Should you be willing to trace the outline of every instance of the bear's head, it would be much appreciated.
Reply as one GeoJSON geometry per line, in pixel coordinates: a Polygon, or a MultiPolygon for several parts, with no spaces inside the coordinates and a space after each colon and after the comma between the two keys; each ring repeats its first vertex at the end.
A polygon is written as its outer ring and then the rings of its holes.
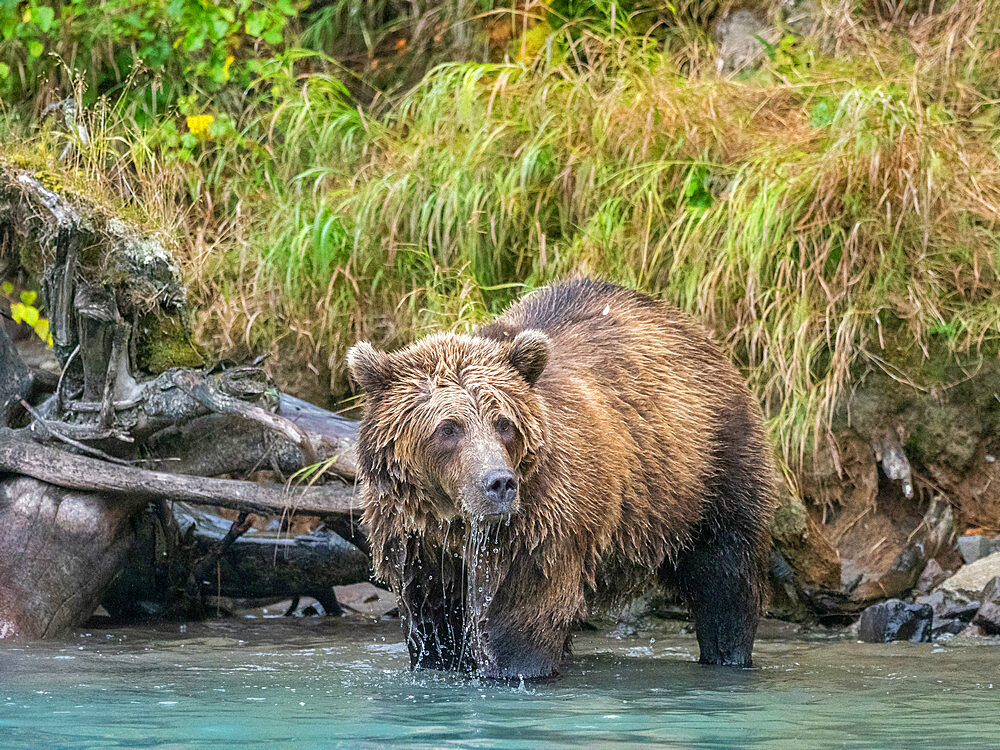
{"type": "Polygon", "coordinates": [[[357,343],[348,353],[349,373],[367,396],[358,447],[361,480],[365,482],[369,507],[379,506],[409,531],[423,531],[431,525],[461,517],[479,523],[519,512],[521,505],[520,485],[535,471],[545,436],[545,409],[534,388],[548,361],[549,341],[543,332],[528,330],[504,340],[457,334],[433,334],[397,352],[380,352],[366,342],[357,343]]]}

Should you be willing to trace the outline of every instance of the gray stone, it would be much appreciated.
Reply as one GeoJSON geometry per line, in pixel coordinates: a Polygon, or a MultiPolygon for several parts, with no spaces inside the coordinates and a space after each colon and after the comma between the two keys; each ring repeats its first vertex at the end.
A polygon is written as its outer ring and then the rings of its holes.
{"type": "Polygon", "coordinates": [[[949,577],[950,573],[942,569],[941,565],[934,559],[930,559],[920,576],[915,590],[922,595],[930,592],[941,583],[949,577]]]}
{"type": "Polygon", "coordinates": [[[989,581],[984,588],[981,595],[981,599],[983,603],[993,603],[1000,604],[1000,576],[997,576],[989,581]]]}
{"type": "Polygon", "coordinates": [[[961,556],[967,565],[989,555],[992,551],[991,539],[982,535],[963,535],[958,540],[958,545],[961,556]]]}
{"type": "Polygon", "coordinates": [[[939,588],[964,594],[971,599],[978,599],[986,585],[995,577],[1000,576],[1000,550],[961,568],[952,576],[941,584],[939,588]]]}
{"type": "Polygon", "coordinates": [[[933,611],[932,634],[935,638],[948,633],[953,634],[959,634],[972,619],[979,608],[979,602],[970,600],[963,595],[939,589],[931,594],[918,598],[918,604],[929,605],[933,611]]]}
{"type": "Polygon", "coordinates": [[[908,604],[898,599],[891,599],[866,608],[862,614],[859,622],[858,635],[860,640],[871,643],[882,643],[897,640],[909,640],[919,642],[928,642],[931,638],[934,609],[928,603],[908,604]]]}
{"type": "Polygon", "coordinates": [[[719,72],[729,73],[757,66],[767,54],[762,39],[772,44],[779,39],[780,33],[762,14],[749,9],[743,8],[728,14],[716,24],[713,30],[713,38],[718,46],[718,56],[716,62],[719,72]]]}
{"type": "Polygon", "coordinates": [[[949,635],[956,635],[961,633],[969,626],[964,622],[957,619],[941,621],[939,624],[935,618],[935,623],[932,629],[932,638],[938,638],[949,635]]]}
{"type": "Polygon", "coordinates": [[[972,620],[972,624],[978,626],[986,635],[1000,635],[1000,603],[986,602],[979,609],[972,620]]]}
{"type": "Polygon", "coordinates": [[[981,604],[978,600],[972,600],[961,594],[940,589],[932,594],[918,598],[918,603],[930,605],[934,613],[935,619],[939,618],[950,619],[957,618],[969,621],[981,604]]]}

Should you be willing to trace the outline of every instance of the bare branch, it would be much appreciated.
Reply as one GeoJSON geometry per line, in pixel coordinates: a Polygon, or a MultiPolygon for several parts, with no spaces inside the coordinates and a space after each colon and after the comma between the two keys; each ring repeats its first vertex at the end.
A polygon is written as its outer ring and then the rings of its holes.
{"type": "Polygon", "coordinates": [[[359,513],[361,503],[351,487],[329,485],[300,490],[259,484],[254,482],[196,477],[119,466],[36,443],[18,432],[8,428],[0,428],[0,471],[22,474],[62,487],[153,500],[158,498],[204,505],[212,505],[255,513],[274,514],[289,512],[320,516],[359,513]]]}
{"type": "Polygon", "coordinates": [[[213,412],[238,416],[261,424],[277,432],[295,444],[302,452],[307,464],[315,463],[319,460],[307,434],[293,422],[257,406],[232,397],[209,385],[204,376],[190,371],[180,370],[174,374],[174,382],[183,390],[213,412]]]}
{"type": "Polygon", "coordinates": [[[33,409],[23,398],[20,402],[22,406],[48,434],[65,443],[87,454],[118,465],[128,466],[129,462],[115,457],[100,450],[82,443],[66,436],[53,429],[37,410],[33,409]]]}

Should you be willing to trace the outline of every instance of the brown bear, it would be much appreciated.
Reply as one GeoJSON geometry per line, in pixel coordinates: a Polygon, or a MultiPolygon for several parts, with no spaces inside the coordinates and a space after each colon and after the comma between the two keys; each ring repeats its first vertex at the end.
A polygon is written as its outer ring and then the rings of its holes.
{"type": "Polygon", "coordinates": [[[759,409],[738,374],[700,327],[669,304],[610,283],[577,278],[531,292],[493,322],[469,334],[433,334],[395,353],[382,353],[362,341],[347,354],[351,375],[367,396],[358,449],[365,511],[375,571],[398,595],[413,667],[468,670],[497,679],[552,675],[568,647],[571,628],[593,607],[623,601],[657,579],[680,592],[694,615],[702,663],[749,666],[758,618],[764,602],[774,479],[759,409]]]}

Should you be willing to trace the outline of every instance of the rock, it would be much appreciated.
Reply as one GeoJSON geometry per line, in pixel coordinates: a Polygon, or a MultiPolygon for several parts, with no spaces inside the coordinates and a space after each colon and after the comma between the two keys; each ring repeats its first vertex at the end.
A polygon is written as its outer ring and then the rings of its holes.
{"type": "Polygon", "coordinates": [[[991,541],[988,537],[981,535],[963,535],[958,540],[958,546],[961,555],[966,564],[970,564],[982,558],[987,556],[993,551],[991,541]]]}
{"type": "Polygon", "coordinates": [[[891,599],[868,607],[863,613],[859,622],[858,635],[860,640],[871,643],[882,643],[897,640],[909,640],[917,642],[928,642],[931,636],[933,617],[933,608],[928,604],[909,604],[897,599],[891,599]]]}
{"type": "Polygon", "coordinates": [[[1000,575],[990,580],[984,588],[981,594],[981,599],[983,603],[1000,603],[1000,575]]]}
{"type": "Polygon", "coordinates": [[[918,599],[919,604],[931,606],[933,612],[932,635],[936,637],[947,633],[956,634],[962,632],[978,610],[980,605],[979,601],[973,601],[960,594],[939,589],[931,594],[918,599]]]}
{"type": "Polygon", "coordinates": [[[348,585],[334,587],[338,601],[342,607],[350,611],[372,618],[380,618],[388,613],[397,606],[397,599],[391,592],[377,587],[367,582],[362,582],[348,585]]]}
{"type": "Polygon", "coordinates": [[[985,602],[979,609],[972,620],[972,624],[978,626],[986,635],[1000,635],[1000,603],[990,602],[985,602]]]}
{"type": "Polygon", "coordinates": [[[978,637],[984,634],[978,625],[971,624],[959,633],[960,636],[967,637],[978,637]]]}
{"type": "Polygon", "coordinates": [[[920,523],[909,535],[909,541],[905,543],[896,557],[877,579],[862,582],[852,594],[852,598],[860,602],[868,602],[885,598],[902,596],[911,590],[917,582],[921,571],[925,568],[927,559],[936,556],[951,536],[953,525],[953,515],[950,505],[939,496],[932,499],[920,523]]]}
{"type": "Polygon", "coordinates": [[[932,591],[941,583],[949,577],[951,573],[944,570],[935,558],[928,561],[928,562],[920,576],[916,588],[917,593],[922,594],[926,594],[932,591]]]}
{"type": "Polygon", "coordinates": [[[972,619],[972,623],[978,626],[986,635],[1000,635],[1000,576],[991,579],[984,588],[982,594],[982,604],[972,619]]]}
{"type": "Polygon", "coordinates": [[[717,68],[721,73],[729,73],[756,66],[766,56],[766,49],[761,39],[773,44],[780,37],[780,33],[766,18],[762,13],[746,8],[742,8],[730,13],[716,23],[712,35],[718,47],[717,68]]]}
{"type": "Polygon", "coordinates": [[[967,624],[961,620],[957,619],[944,620],[939,623],[936,619],[932,629],[932,637],[937,638],[948,635],[958,635],[968,628],[967,624]]]}
{"type": "Polygon", "coordinates": [[[979,597],[988,583],[995,577],[1000,576],[1000,551],[993,553],[959,569],[956,573],[941,584],[938,588],[963,594],[971,599],[979,597]]]}
{"type": "Polygon", "coordinates": [[[959,593],[939,589],[931,594],[918,599],[918,603],[930,605],[936,618],[954,619],[955,618],[962,619],[968,622],[980,606],[980,601],[970,599],[959,593]]]}

